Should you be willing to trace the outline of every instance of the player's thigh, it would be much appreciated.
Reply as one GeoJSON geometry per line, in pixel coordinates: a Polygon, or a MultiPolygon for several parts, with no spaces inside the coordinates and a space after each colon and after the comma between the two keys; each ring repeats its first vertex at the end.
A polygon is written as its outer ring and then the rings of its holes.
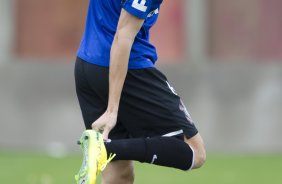
{"type": "Polygon", "coordinates": [[[180,98],[168,82],[165,76],[161,72],[154,68],[148,68],[150,69],[136,70],[130,70],[127,75],[121,100],[119,112],[119,117],[125,127],[129,132],[132,137],[151,137],[177,133],[178,134],[184,133],[186,137],[192,137],[198,133],[194,123],[192,121],[188,112],[180,98]]]}
{"type": "Polygon", "coordinates": [[[201,167],[204,163],[206,159],[206,153],[204,145],[204,142],[200,134],[198,132],[196,135],[190,138],[186,138],[185,136],[185,141],[194,151],[194,164],[193,169],[195,169],[201,167]]]}
{"type": "Polygon", "coordinates": [[[134,172],[133,161],[114,161],[107,165],[106,169],[102,172],[102,184],[133,184],[134,180],[134,172]]]}
{"type": "Polygon", "coordinates": [[[79,58],[77,58],[75,66],[75,78],[76,92],[81,110],[86,128],[91,130],[91,124],[103,114],[106,109],[107,104],[108,82],[106,79],[108,75],[108,69],[97,66],[89,63],[79,58]]]}

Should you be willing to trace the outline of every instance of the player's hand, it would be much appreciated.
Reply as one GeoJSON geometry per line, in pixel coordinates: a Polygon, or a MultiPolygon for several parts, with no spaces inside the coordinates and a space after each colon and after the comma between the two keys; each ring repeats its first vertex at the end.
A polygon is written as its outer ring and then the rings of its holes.
{"type": "Polygon", "coordinates": [[[102,133],[103,134],[103,138],[104,140],[108,140],[108,136],[110,132],[114,127],[116,125],[117,117],[117,113],[111,113],[106,111],[103,115],[94,122],[92,124],[92,129],[96,130],[97,131],[102,133]]]}

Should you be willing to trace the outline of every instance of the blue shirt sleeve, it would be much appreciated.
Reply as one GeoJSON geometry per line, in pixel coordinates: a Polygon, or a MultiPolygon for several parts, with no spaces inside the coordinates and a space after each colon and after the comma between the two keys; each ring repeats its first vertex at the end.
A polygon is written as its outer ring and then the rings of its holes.
{"type": "Polygon", "coordinates": [[[146,19],[149,13],[155,9],[153,8],[155,8],[159,7],[162,2],[162,0],[125,0],[124,5],[123,3],[123,8],[129,13],[141,19],[146,19]]]}

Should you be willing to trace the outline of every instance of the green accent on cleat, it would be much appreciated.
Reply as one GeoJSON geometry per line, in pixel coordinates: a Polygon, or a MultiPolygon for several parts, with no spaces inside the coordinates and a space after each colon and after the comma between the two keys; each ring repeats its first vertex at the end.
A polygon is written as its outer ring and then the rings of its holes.
{"type": "Polygon", "coordinates": [[[107,159],[107,154],[103,139],[102,134],[93,130],[87,130],[85,131],[84,131],[79,141],[78,142],[83,152],[83,160],[82,165],[77,175],[75,175],[75,179],[77,183],[78,184],[95,184],[97,176],[100,172],[104,170],[107,165],[115,156],[115,154],[111,155],[107,159]]]}

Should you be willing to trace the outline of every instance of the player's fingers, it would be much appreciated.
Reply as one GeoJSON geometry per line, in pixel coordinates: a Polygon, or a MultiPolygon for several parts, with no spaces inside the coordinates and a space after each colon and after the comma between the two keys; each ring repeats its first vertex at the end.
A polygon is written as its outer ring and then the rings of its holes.
{"type": "Polygon", "coordinates": [[[94,123],[93,122],[91,126],[93,130],[98,131],[102,128],[99,123],[95,122],[94,123]]]}
{"type": "Polygon", "coordinates": [[[107,127],[106,126],[103,132],[103,138],[104,140],[108,140],[109,132],[110,134],[111,129],[107,127]]]}

